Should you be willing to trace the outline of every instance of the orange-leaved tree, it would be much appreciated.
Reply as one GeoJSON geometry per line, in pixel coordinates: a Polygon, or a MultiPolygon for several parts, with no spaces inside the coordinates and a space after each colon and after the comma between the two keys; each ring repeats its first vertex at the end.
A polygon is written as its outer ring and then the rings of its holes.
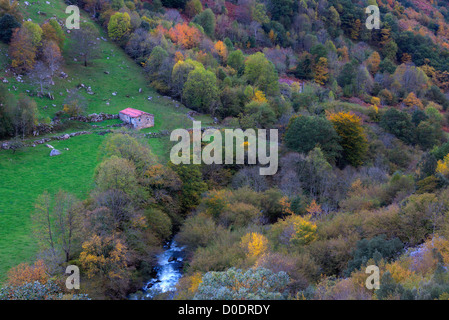
{"type": "Polygon", "coordinates": [[[197,46],[199,44],[201,37],[201,33],[197,28],[189,26],[187,23],[177,24],[169,30],[169,36],[173,42],[182,46],[186,49],[190,49],[197,46]]]}
{"type": "Polygon", "coordinates": [[[9,270],[7,277],[7,281],[8,285],[15,286],[21,286],[27,283],[33,283],[37,281],[42,284],[46,284],[50,277],[48,271],[48,269],[43,260],[38,260],[31,266],[26,263],[23,263],[16,266],[9,270]]]}

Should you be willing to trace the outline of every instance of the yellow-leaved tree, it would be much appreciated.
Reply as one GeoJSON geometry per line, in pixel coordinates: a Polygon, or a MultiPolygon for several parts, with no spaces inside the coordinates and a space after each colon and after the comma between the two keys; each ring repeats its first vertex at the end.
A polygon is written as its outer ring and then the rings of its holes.
{"type": "Polygon", "coordinates": [[[404,101],[404,104],[409,107],[415,107],[415,106],[421,109],[423,109],[423,105],[420,99],[412,92],[410,92],[404,101]]]}
{"type": "Polygon", "coordinates": [[[127,262],[126,256],[128,251],[125,245],[120,239],[115,239],[111,236],[101,237],[97,235],[93,235],[81,245],[83,250],[80,254],[80,261],[82,268],[86,271],[88,278],[92,278],[96,276],[108,278],[122,278],[126,272],[127,262]]]}
{"type": "Polygon", "coordinates": [[[225,63],[227,59],[228,51],[226,45],[222,42],[224,41],[217,41],[214,46],[214,48],[217,54],[220,56],[222,63],[225,63]]]}
{"type": "Polygon", "coordinates": [[[444,158],[443,160],[438,160],[436,171],[438,173],[446,177],[448,177],[449,175],[449,154],[447,154],[444,158]]]}
{"type": "Polygon", "coordinates": [[[306,245],[314,241],[316,238],[317,225],[310,220],[310,215],[302,217],[298,216],[293,223],[294,227],[294,232],[290,238],[290,242],[295,245],[306,245]]]}
{"type": "Polygon", "coordinates": [[[316,65],[314,67],[314,78],[315,82],[321,85],[325,84],[329,78],[328,61],[325,57],[321,57],[318,61],[316,65]]]}
{"type": "Polygon", "coordinates": [[[252,100],[260,103],[264,103],[268,102],[268,101],[265,95],[262,91],[256,89],[253,97],[252,100]]]}
{"type": "Polygon", "coordinates": [[[342,112],[329,114],[329,119],[332,123],[335,130],[341,139],[340,144],[343,149],[343,161],[355,167],[359,166],[363,163],[365,155],[368,149],[368,145],[365,132],[362,126],[362,122],[361,118],[352,113],[342,112]]]}
{"type": "Polygon", "coordinates": [[[244,250],[246,253],[248,257],[254,257],[254,258],[262,256],[268,249],[268,242],[267,238],[263,235],[259,233],[255,232],[250,232],[252,233],[248,233],[242,237],[241,242],[241,246],[244,250]]]}

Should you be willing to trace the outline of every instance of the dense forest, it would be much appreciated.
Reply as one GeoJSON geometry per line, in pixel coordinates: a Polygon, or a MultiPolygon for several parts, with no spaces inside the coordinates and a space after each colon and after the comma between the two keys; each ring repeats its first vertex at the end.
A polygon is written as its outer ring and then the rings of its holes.
{"type": "Polygon", "coordinates": [[[80,68],[95,68],[101,30],[137,64],[151,88],[201,115],[211,115],[216,128],[279,129],[279,171],[273,176],[259,175],[259,164],[176,165],[158,155],[137,131],[119,128],[107,133],[98,150],[93,189],[82,200],[66,190],[43,193],[35,199],[31,228],[40,249],[34,262],[24,262],[9,270],[0,293],[0,299],[44,298],[49,299],[124,299],[137,292],[152,275],[164,242],[173,238],[186,249],[182,276],[173,291],[156,294],[153,299],[436,299],[449,300],[449,77],[449,0],[148,0],[66,0],[66,5],[78,5],[86,14],[79,30],[66,31],[62,20],[48,17],[40,24],[26,19],[16,2],[1,0],[0,5],[0,40],[6,44],[11,72],[28,78],[37,94],[13,94],[0,84],[0,138],[10,141],[10,153],[23,148],[26,140],[37,128],[53,123],[56,130],[67,130],[72,117],[86,114],[86,101],[80,93],[71,91],[51,117],[43,117],[35,100],[48,98],[66,60],[76,58],[80,68]],[[64,289],[66,265],[78,265],[82,273],[82,289],[76,294],[64,289]],[[380,267],[380,289],[370,291],[365,285],[367,265],[380,267]],[[365,25],[368,5],[380,7],[380,28],[369,30],[365,25]]]}

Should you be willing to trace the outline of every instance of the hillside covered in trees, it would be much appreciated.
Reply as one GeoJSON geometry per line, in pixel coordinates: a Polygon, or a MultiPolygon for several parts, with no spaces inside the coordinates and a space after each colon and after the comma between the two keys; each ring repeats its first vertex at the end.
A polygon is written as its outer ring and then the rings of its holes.
{"type": "MultiPolygon", "coordinates": [[[[15,248],[1,255],[16,257],[0,266],[0,299],[23,299],[34,297],[49,299],[124,299],[129,297],[163,299],[339,299],[378,300],[449,299],[449,4],[448,0],[129,0],[56,0],[28,3],[0,0],[1,79],[0,88],[0,144],[0,164],[9,163],[2,171],[13,189],[13,171],[33,159],[45,146],[31,147],[37,131],[43,138],[88,129],[91,134],[69,139],[89,145],[92,156],[75,160],[67,148],[60,165],[72,169],[72,179],[79,172],[84,184],[71,189],[33,175],[34,164],[29,170],[30,179],[39,184],[39,193],[23,193],[30,208],[0,201],[0,207],[25,228],[15,248]],[[166,133],[176,128],[192,128],[192,118],[216,128],[277,129],[279,133],[279,169],[274,176],[259,175],[260,164],[173,164],[168,158],[171,146],[166,133]],[[183,248],[182,275],[175,287],[148,295],[142,288],[155,275],[166,241],[174,241],[183,248]],[[95,124],[78,120],[94,112],[111,114],[130,106],[155,114],[156,127],[139,131],[123,127],[116,118],[95,124]],[[75,294],[65,288],[65,267],[73,264],[81,269],[81,289],[75,294]],[[65,6],[76,5],[82,10],[80,30],[66,30],[65,6]],[[375,265],[380,269],[380,289],[366,288],[366,266],[375,265]],[[372,4],[380,9],[380,29],[366,28],[366,8],[372,4]],[[15,256],[32,241],[37,244],[22,257],[15,256]],[[71,168],[74,161],[90,169],[71,168]],[[29,210],[18,218],[18,210],[29,210]]],[[[0,195],[11,195],[5,186],[0,195]]],[[[6,229],[6,217],[0,226],[6,229]]]]}

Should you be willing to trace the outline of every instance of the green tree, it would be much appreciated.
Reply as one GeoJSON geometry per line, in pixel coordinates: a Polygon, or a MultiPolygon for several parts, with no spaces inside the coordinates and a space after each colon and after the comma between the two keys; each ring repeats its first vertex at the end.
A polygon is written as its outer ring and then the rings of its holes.
{"type": "Polygon", "coordinates": [[[4,14],[0,19],[0,41],[4,42],[5,43],[9,43],[12,37],[13,32],[15,28],[20,28],[20,24],[13,16],[9,14],[4,14]]]}
{"type": "MultiPolygon", "coordinates": [[[[159,71],[162,71],[161,68],[165,59],[169,56],[168,55],[167,51],[160,46],[155,46],[150,55],[145,63],[145,68],[148,72],[151,80],[156,80],[158,79],[159,71]]],[[[164,73],[167,70],[163,70],[164,73]]]]}
{"type": "Polygon", "coordinates": [[[256,21],[263,25],[264,24],[269,23],[270,20],[269,19],[267,15],[265,5],[262,3],[257,3],[252,7],[251,12],[252,20],[256,21]]]}
{"type": "Polygon", "coordinates": [[[233,51],[228,55],[227,64],[238,72],[241,73],[243,72],[244,62],[244,56],[241,50],[237,50],[233,51]]]}
{"type": "Polygon", "coordinates": [[[19,97],[18,103],[12,112],[12,120],[15,131],[15,136],[22,135],[22,139],[33,131],[37,122],[37,106],[36,102],[32,100],[27,96],[22,93],[19,97]]]}
{"type": "Polygon", "coordinates": [[[112,189],[119,190],[129,195],[133,195],[137,184],[137,180],[135,167],[132,161],[114,156],[112,156],[99,164],[95,170],[95,177],[96,187],[98,191],[106,191],[112,189]]]}
{"type": "Polygon", "coordinates": [[[170,161],[169,165],[178,175],[182,182],[181,201],[181,208],[185,214],[196,207],[200,202],[202,193],[207,192],[207,184],[202,181],[202,176],[199,165],[173,165],[170,161]]]}
{"type": "Polygon", "coordinates": [[[17,103],[13,94],[10,93],[4,85],[0,85],[0,138],[11,136],[14,134],[13,114],[13,110],[14,110],[17,103]]]}
{"type": "Polygon", "coordinates": [[[357,242],[356,247],[352,254],[353,258],[348,264],[348,267],[345,274],[349,277],[353,270],[358,270],[362,266],[367,263],[369,259],[374,259],[377,264],[382,259],[389,261],[398,255],[402,251],[403,247],[403,243],[397,238],[390,240],[386,239],[385,235],[383,235],[370,239],[363,239],[357,242]]]}
{"type": "Polygon", "coordinates": [[[193,21],[193,22],[203,27],[205,33],[211,38],[215,38],[215,35],[216,19],[213,11],[209,8],[196,15],[193,21]]]}
{"type": "Polygon", "coordinates": [[[442,137],[442,132],[440,127],[428,121],[423,121],[416,127],[416,143],[421,146],[425,150],[427,150],[439,144],[439,139],[442,137]]]}
{"type": "Polygon", "coordinates": [[[130,32],[131,24],[131,20],[129,15],[127,12],[121,13],[122,12],[117,12],[113,15],[112,15],[109,21],[108,26],[108,34],[110,38],[116,41],[119,41],[123,39],[130,32]]]}
{"type": "Polygon", "coordinates": [[[301,57],[296,68],[295,73],[296,76],[301,79],[310,80],[313,78],[313,72],[312,68],[313,64],[312,57],[309,53],[304,53],[301,57]]]}
{"type": "Polygon", "coordinates": [[[187,80],[184,86],[183,95],[186,105],[198,111],[208,113],[214,111],[218,97],[218,90],[216,82],[216,77],[214,73],[203,68],[199,67],[189,73],[187,80]]]}
{"type": "Polygon", "coordinates": [[[244,73],[246,77],[250,83],[257,86],[267,95],[275,95],[279,93],[279,89],[278,78],[277,72],[272,62],[267,59],[263,53],[258,52],[248,57],[245,63],[245,69],[244,73]]]}
{"type": "Polygon", "coordinates": [[[181,98],[181,102],[183,102],[182,95],[184,85],[188,78],[189,73],[197,67],[202,67],[201,63],[188,58],[187,60],[181,60],[176,63],[173,67],[171,76],[172,84],[172,88],[174,95],[181,98]]]}
{"type": "Polygon", "coordinates": [[[27,29],[29,32],[29,33],[31,40],[32,45],[36,47],[40,45],[41,43],[43,32],[42,28],[37,24],[33,22],[29,21],[25,21],[23,24],[23,27],[27,29]]]}
{"type": "Polygon", "coordinates": [[[322,117],[314,116],[296,116],[291,119],[284,137],[285,143],[288,148],[301,153],[307,153],[318,146],[325,154],[328,161],[334,163],[335,159],[339,157],[342,150],[341,146],[339,144],[340,139],[331,122],[322,117]]]}
{"type": "Polygon", "coordinates": [[[134,137],[128,134],[116,133],[107,136],[102,146],[102,153],[103,157],[107,158],[113,156],[117,156],[124,159],[131,161],[134,165],[139,173],[143,173],[150,165],[155,163],[155,157],[152,153],[150,149],[145,144],[141,143],[134,137]]]}
{"type": "Polygon", "coordinates": [[[399,139],[407,143],[412,143],[414,139],[413,125],[409,114],[398,110],[393,108],[389,108],[381,117],[380,125],[383,129],[390,133],[394,135],[399,139]]]}

